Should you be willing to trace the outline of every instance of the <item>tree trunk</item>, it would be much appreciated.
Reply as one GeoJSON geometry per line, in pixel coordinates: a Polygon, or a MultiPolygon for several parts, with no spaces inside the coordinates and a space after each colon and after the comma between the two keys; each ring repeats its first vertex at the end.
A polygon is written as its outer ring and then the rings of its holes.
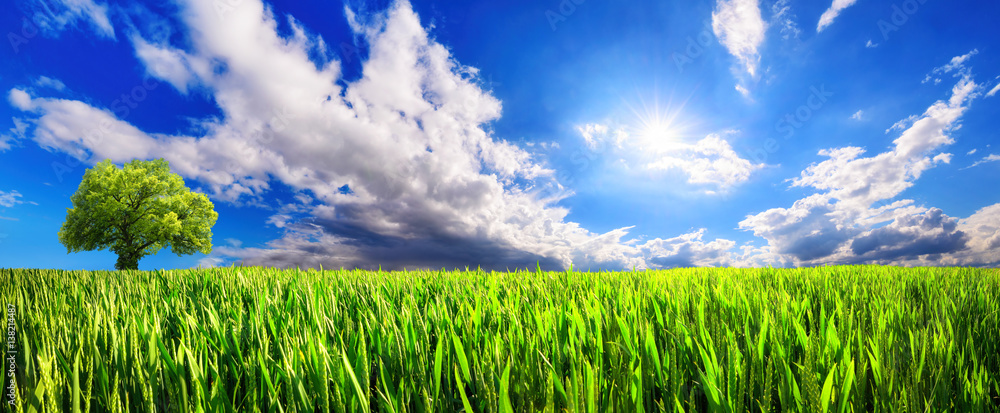
{"type": "Polygon", "coordinates": [[[115,265],[115,270],[138,270],[139,255],[134,253],[128,252],[119,252],[118,255],[118,259],[115,265]]]}

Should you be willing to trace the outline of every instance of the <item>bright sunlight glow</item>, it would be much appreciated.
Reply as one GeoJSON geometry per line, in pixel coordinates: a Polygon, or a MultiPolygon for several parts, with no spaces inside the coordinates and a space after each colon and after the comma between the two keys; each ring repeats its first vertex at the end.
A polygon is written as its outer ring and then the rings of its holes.
{"type": "Polygon", "coordinates": [[[637,143],[644,149],[654,153],[660,153],[672,151],[688,145],[685,141],[687,131],[689,124],[680,122],[678,118],[682,115],[683,104],[675,108],[668,104],[666,108],[661,108],[658,102],[649,107],[643,102],[641,111],[631,108],[637,119],[635,127],[637,143]]]}

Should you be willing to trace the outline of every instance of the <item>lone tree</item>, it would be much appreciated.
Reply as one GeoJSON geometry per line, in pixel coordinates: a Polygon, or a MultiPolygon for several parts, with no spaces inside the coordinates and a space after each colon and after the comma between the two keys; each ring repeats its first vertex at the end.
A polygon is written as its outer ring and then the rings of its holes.
{"type": "Polygon", "coordinates": [[[120,169],[109,160],[102,161],[86,171],[78,190],[72,197],[73,208],[68,209],[66,220],[58,234],[60,242],[71,252],[109,249],[119,255],[115,266],[116,270],[137,269],[140,258],[154,254],[169,245],[175,254],[184,255],[200,252],[207,254],[212,251],[211,230],[218,217],[213,205],[204,194],[191,192],[185,185],[181,177],[170,171],[168,161],[161,159],[149,161],[134,160],[120,169]]]}

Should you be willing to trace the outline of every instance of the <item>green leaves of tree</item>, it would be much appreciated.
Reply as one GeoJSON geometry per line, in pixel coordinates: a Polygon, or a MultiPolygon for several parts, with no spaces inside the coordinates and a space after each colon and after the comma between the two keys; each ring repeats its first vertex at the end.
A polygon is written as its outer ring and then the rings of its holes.
{"type": "Polygon", "coordinates": [[[66,221],[59,232],[59,238],[69,252],[97,250],[109,250],[119,255],[116,269],[137,269],[139,260],[169,246],[178,256],[197,252],[208,253],[212,251],[211,230],[218,216],[211,201],[203,194],[191,192],[179,175],[171,172],[167,160],[158,159],[150,161],[134,160],[119,168],[106,159],[86,171],[77,192],[71,198],[74,207],[68,209],[66,221]]]}

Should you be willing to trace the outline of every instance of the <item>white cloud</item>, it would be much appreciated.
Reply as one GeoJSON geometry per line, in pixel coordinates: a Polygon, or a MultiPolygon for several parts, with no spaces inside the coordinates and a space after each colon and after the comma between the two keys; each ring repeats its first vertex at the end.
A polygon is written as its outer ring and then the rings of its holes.
{"type": "MultiPolygon", "coordinates": [[[[176,89],[183,94],[187,93],[189,85],[193,82],[195,77],[186,53],[166,45],[155,45],[136,35],[131,37],[137,58],[143,63],[149,75],[168,82],[176,89]]],[[[198,62],[207,70],[208,66],[207,62],[198,62]]]]}
{"type": "Polygon", "coordinates": [[[926,83],[934,79],[934,84],[938,84],[943,80],[935,76],[947,74],[955,71],[954,77],[966,75],[969,69],[964,65],[970,58],[978,53],[978,49],[974,49],[967,54],[953,57],[948,64],[935,68],[928,74],[926,76],[922,83],[926,83]]]}
{"type": "Polygon", "coordinates": [[[1000,155],[995,154],[991,154],[987,156],[967,167],[961,169],[967,169],[975,167],[985,163],[1000,161],[1000,155]]]}
{"type": "Polygon", "coordinates": [[[586,146],[592,150],[596,149],[601,142],[599,141],[600,137],[595,137],[595,135],[602,135],[608,133],[608,126],[601,124],[587,124],[585,125],[576,127],[578,131],[584,139],[586,146]]]}
{"type": "Polygon", "coordinates": [[[9,90],[8,96],[8,100],[14,107],[24,111],[32,110],[32,101],[31,97],[28,93],[23,90],[16,88],[9,90]]]}
{"type": "Polygon", "coordinates": [[[15,190],[7,192],[7,191],[0,190],[0,207],[12,207],[19,204],[24,202],[18,199],[22,197],[22,196],[19,192],[15,190]]]}
{"type": "Polygon", "coordinates": [[[858,110],[858,111],[854,113],[851,117],[851,119],[861,121],[864,113],[863,110],[858,110]]]}
{"type": "Polygon", "coordinates": [[[742,158],[734,151],[729,143],[716,134],[712,134],[692,144],[678,143],[675,150],[654,154],[655,160],[648,164],[647,168],[655,170],[679,169],[688,176],[688,182],[692,184],[713,186],[718,189],[725,190],[748,180],[753,171],[763,168],[764,164],[754,164],[747,160],[742,158]]]}
{"type": "Polygon", "coordinates": [[[789,0],[777,0],[772,6],[771,10],[772,14],[771,23],[773,25],[778,25],[783,38],[786,40],[794,38],[798,38],[801,32],[795,21],[796,16],[791,12],[791,8],[789,4],[789,0]]]}
{"type": "Polygon", "coordinates": [[[108,5],[96,3],[92,0],[54,0],[29,4],[34,13],[33,22],[50,35],[55,35],[69,27],[76,27],[81,21],[90,25],[98,35],[111,39],[115,38],[115,32],[108,16],[108,5]]]}
{"type": "Polygon", "coordinates": [[[868,48],[874,48],[878,47],[878,44],[873,42],[870,38],[866,43],[865,47],[868,48]]]}
{"type": "Polygon", "coordinates": [[[996,85],[988,92],[986,94],[987,97],[991,97],[997,94],[1000,89],[1000,83],[999,83],[996,85]]]}
{"type": "Polygon", "coordinates": [[[730,251],[735,247],[736,243],[730,240],[718,239],[708,242],[702,241],[705,229],[700,229],[693,232],[669,239],[657,239],[649,241],[639,246],[637,251],[644,257],[650,268],[658,269],[667,268],[705,266],[734,266],[739,263],[734,261],[730,251]]]}
{"type": "Polygon", "coordinates": [[[766,25],[762,18],[758,0],[717,0],[716,7],[712,14],[712,27],[721,44],[725,46],[733,56],[737,58],[751,76],[755,76],[759,60],[758,49],[765,37],[766,25]]]}
{"type": "Polygon", "coordinates": [[[831,5],[821,16],[817,25],[817,32],[821,32],[826,27],[833,23],[834,19],[846,8],[856,3],[857,0],[833,0],[831,5]]]}
{"type": "Polygon", "coordinates": [[[199,259],[197,263],[193,268],[205,269],[218,267],[223,265],[226,260],[220,257],[216,256],[207,256],[199,259]]]}
{"type": "Polygon", "coordinates": [[[1000,203],[982,208],[967,218],[959,220],[958,229],[969,235],[968,249],[951,255],[945,265],[976,265],[997,267],[1000,263],[1000,203]]]}
{"type": "Polygon", "coordinates": [[[975,148],[967,152],[967,155],[972,155],[976,153],[977,152],[977,148],[976,150],[975,148]]]}
{"type": "Polygon", "coordinates": [[[15,126],[9,129],[9,134],[0,135],[0,153],[12,148],[18,141],[24,138],[28,127],[28,123],[19,118],[15,117],[11,119],[15,126]]]}
{"type": "Polygon", "coordinates": [[[7,135],[0,135],[0,153],[1,153],[12,148],[16,139],[15,137],[7,135]]]}
{"type": "Polygon", "coordinates": [[[42,114],[37,118],[30,121],[34,124],[33,138],[37,144],[48,150],[59,150],[83,161],[94,163],[107,158],[119,163],[128,161],[134,158],[145,158],[150,156],[160,144],[155,139],[129,124],[117,119],[111,111],[95,108],[81,101],[47,98],[33,98],[15,88],[11,93],[14,102],[15,92],[19,92],[15,106],[24,110],[30,110],[42,114]]]}
{"type": "Polygon", "coordinates": [[[891,150],[864,158],[864,148],[849,147],[821,150],[819,154],[830,159],[809,166],[799,177],[792,180],[792,186],[814,189],[818,192],[797,201],[789,208],[774,208],[748,217],[740,223],[740,227],[768,240],[773,252],[793,258],[796,264],[872,262],[883,263],[907,263],[936,258],[963,250],[969,240],[968,235],[955,225],[955,219],[946,216],[939,210],[914,205],[912,199],[893,200],[913,185],[923,172],[939,164],[950,162],[952,155],[939,150],[954,141],[948,134],[959,126],[959,119],[977,95],[978,88],[968,71],[961,68],[964,74],[952,89],[950,98],[934,103],[921,115],[902,120],[887,131],[902,130],[891,150]],[[873,228],[881,223],[889,223],[879,228],[873,228]]]}
{"type": "Polygon", "coordinates": [[[746,98],[750,98],[750,91],[745,87],[739,84],[735,84],[735,90],[737,90],[740,94],[746,98]]]}
{"type": "MultiPolygon", "coordinates": [[[[191,136],[147,133],[116,117],[114,112],[79,101],[33,96],[17,88],[8,95],[13,104],[32,116],[33,140],[48,150],[64,152],[91,164],[107,157],[118,163],[133,159],[166,158],[175,170],[218,201],[262,203],[272,183],[282,183],[297,193],[290,203],[281,205],[268,221],[284,234],[261,247],[221,246],[202,265],[238,262],[278,266],[370,267],[382,264],[384,268],[481,265],[485,268],[543,267],[644,268],[657,265],[651,259],[697,264],[730,262],[731,240],[702,241],[702,233],[643,243],[623,241],[629,226],[597,235],[566,219],[568,210],[550,204],[567,192],[552,178],[554,172],[520,147],[493,135],[483,125],[500,117],[502,103],[478,86],[476,69],[458,64],[446,47],[432,40],[407,2],[398,2],[383,13],[361,17],[347,10],[351,25],[369,49],[358,80],[345,82],[336,56],[324,51],[323,41],[291,19],[292,36],[278,36],[275,18],[260,1],[244,0],[220,18],[213,3],[192,0],[182,3],[181,19],[191,40],[183,49],[137,36],[132,43],[147,72],[174,85],[182,93],[194,83],[218,104],[222,116],[200,120],[191,136]],[[542,198],[537,187],[557,187],[562,195],[542,198]]],[[[722,160],[717,173],[740,176],[723,168],[733,160],[726,144],[697,148],[722,160]]],[[[628,134],[608,129],[606,134],[621,144],[628,134]]]]}
{"type": "MultiPolygon", "coordinates": [[[[596,156],[616,148],[623,151],[615,153],[631,160],[626,162],[622,157],[621,162],[626,168],[629,164],[638,165],[647,170],[678,170],[688,177],[687,182],[693,185],[712,187],[705,191],[713,195],[717,191],[725,191],[748,180],[751,174],[766,165],[753,163],[740,157],[720,134],[711,134],[693,143],[689,143],[679,138],[668,136],[636,134],[630,133],[625,127],[613,128],[607,125],[594,123],[576,127],[587,146],[596,156]]],[[[734,134],[738,131],[728,131],[723,134],[734,134]]]]}
{"type": "Polygon", "coordinates": [[[61,91],[65,90],[65,84],[61,81],[57,79],[50,78],[46,76],[41,76],[35,80],[35,85],[44,88],[50,88],[54,90],[61,91]]]}

